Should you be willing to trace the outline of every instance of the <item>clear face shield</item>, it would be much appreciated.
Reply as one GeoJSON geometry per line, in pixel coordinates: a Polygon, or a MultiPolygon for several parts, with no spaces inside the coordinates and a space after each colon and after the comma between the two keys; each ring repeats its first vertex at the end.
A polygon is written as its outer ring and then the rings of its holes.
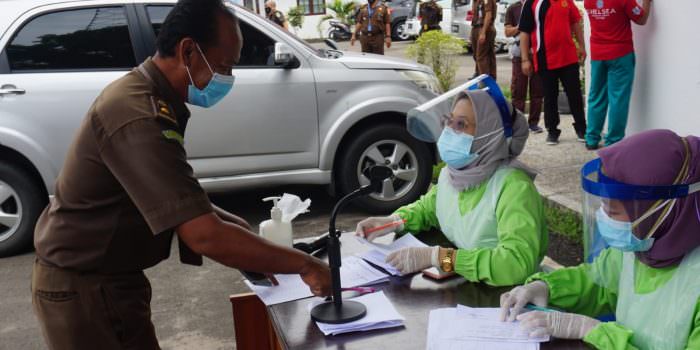
{"type": "MultiPolygon", "coordinates": [[[[700,183],[688,185],[648,186],[631,185],[619,182],[606,176],[600,159],[594,159],[582,167],[582,184],[584,196],[583,216],[584,232],[584,262],[592,263],[606,248],[612,248],[627,252],[643,252],[652,248],[654,241],[654,235],[662,224],[667,220],[678,198],[685,197],[692,193],[700,191],[700,183]]],[[[678,183],[684,183],[686,179],[681,176],[678,183]]]]}
{"type": "Polygon", "coordinates": [[[497,105],[503,121],[504,131],[506,138],[510,138],[513,133],[513,120],[510,109],[506,100],[496,81],[491,77],[484,74],[461,85],[409,111],[407,118],[407,128],[410,134],[422,141],[432,143],[437,142],[441,135],[445,126],[451,115],[455,97],[461,93],[470,90],[482,89],[488,93],[497,105]]]}

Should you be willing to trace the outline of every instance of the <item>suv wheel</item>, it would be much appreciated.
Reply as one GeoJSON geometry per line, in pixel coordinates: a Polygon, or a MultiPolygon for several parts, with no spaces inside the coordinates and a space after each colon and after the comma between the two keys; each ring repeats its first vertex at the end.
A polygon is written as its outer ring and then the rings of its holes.
{"type": "Polygon", "coordinates": [[[392,25],[392,36],[393,40],[401,41],[405,41],[410,39],[410,34],[409,36],[406,32],[406,21],[407,20],[404,19],[397,21],[395,25],[392,25]]]}
{"type": "Polygon", "coordinates": [[[433,161],[429,147],[411,136],[401,124],[384,124],[364,131],[355,137],[348,146],[345,153],[340,156],[337,178],[342,192],[346,194],[362,186],[369,184],[367,173],[370,166],[377,165],[384,165],[390,167],[393,171],[393,176],[385,181],[381,192],[376,192],[367,197],[357,199],[355,203],[370,212],[375,213],[385,213],[412,202],[427,191],[431,178],[433,161]]]}
{"type": "Polygon", "coordinates": [[[37,220],[46,203],[46,199],[40,190],[31,180],[29,174],[13,166],[0,163],[0,258],[16,254],[26,250],[32,245],[34,229],[37,220]]]}

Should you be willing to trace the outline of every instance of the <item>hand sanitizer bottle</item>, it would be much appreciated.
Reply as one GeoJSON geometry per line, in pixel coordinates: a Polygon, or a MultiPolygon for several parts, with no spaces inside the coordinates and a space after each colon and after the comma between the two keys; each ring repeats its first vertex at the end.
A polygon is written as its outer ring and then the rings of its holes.
{"type": "Polygon", "coordinates": [[[292,237],[293,235],[292,226],[291,222],[286,222],[282,220],[282,211],[278,206],[278,202],[282,197],[270,197],[262,199],[264,202],[273,201],[273,207],[271,210],[271,219],[265,221],[260,224],[260,235],[264,238],[276,244],[288,247],[292,247],[293,243],[292,237]]]}

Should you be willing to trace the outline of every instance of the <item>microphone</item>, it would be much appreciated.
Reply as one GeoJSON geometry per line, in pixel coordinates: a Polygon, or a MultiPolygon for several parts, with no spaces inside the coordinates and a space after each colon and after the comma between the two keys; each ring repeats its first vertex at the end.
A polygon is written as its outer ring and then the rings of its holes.
{"type": "Polygon", "coordinates": [[[370,184],[362,187],[350,193],[339,200],[333,209],[329,225],[329,233],[326,240],[329,264],[331,272],[332,288],[332,300],[315,306],[311,311],[311,319],[318,322],[333,324],[347,323],[360,319],[366,315],[366,307],[362,304],[358,302],[350,301],[343,302],[341,295],[341,287],[340,272],[341,262],[340,243],[339,239],[341,232],[336,229],[335,225],[337,216],[340,210],[355,199],[381,190],[383,182],[393,177],[393,170],[383,165],[374,165],[369,170],[369,174],[370,184]]]}

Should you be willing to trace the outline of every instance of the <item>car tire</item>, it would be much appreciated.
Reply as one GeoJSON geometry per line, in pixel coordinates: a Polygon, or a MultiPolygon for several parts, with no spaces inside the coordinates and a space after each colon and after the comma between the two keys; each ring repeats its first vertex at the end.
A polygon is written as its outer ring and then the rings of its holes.
{"type": "Polygon", "coordinates": [[[410,35],[406,34],[406,19],[396,20],[395,24],[392,24],[391,31],[392,29],[392,40],[399,41],[405,41],[410,39],[410,35]]]}
{"type": "Polygon", "coordinates": [[[45,207],[47,199],[42,190],[32,181],[32,177],[25,171],[20,168],[0,162],[0,257],[6,257],[26,251],[32,246],[34,230],[37,219],[45,207]]]}
{"type": "Polygon", "coordinates": [[[354,205],[371,213],[382,214],[388,213],[402,206],[413,202],[427,191],[431,181],[433,161],[432,151],[428,145],[414,138],[406,131],[405,127],[399,124],[385,124],[374,126],[354,135],[349,144],[344,149],[343,154],[339,156],[336,179],[342,194],[347,194],[369,183],[369,179],[363,176],[370,166],[383,163],[394,171],[394,176],[387,181],[381,193],[376,193],[355,200],[354,205]],[[393,158],[396,151],[400,151],[396,159],[393,158]]]}

